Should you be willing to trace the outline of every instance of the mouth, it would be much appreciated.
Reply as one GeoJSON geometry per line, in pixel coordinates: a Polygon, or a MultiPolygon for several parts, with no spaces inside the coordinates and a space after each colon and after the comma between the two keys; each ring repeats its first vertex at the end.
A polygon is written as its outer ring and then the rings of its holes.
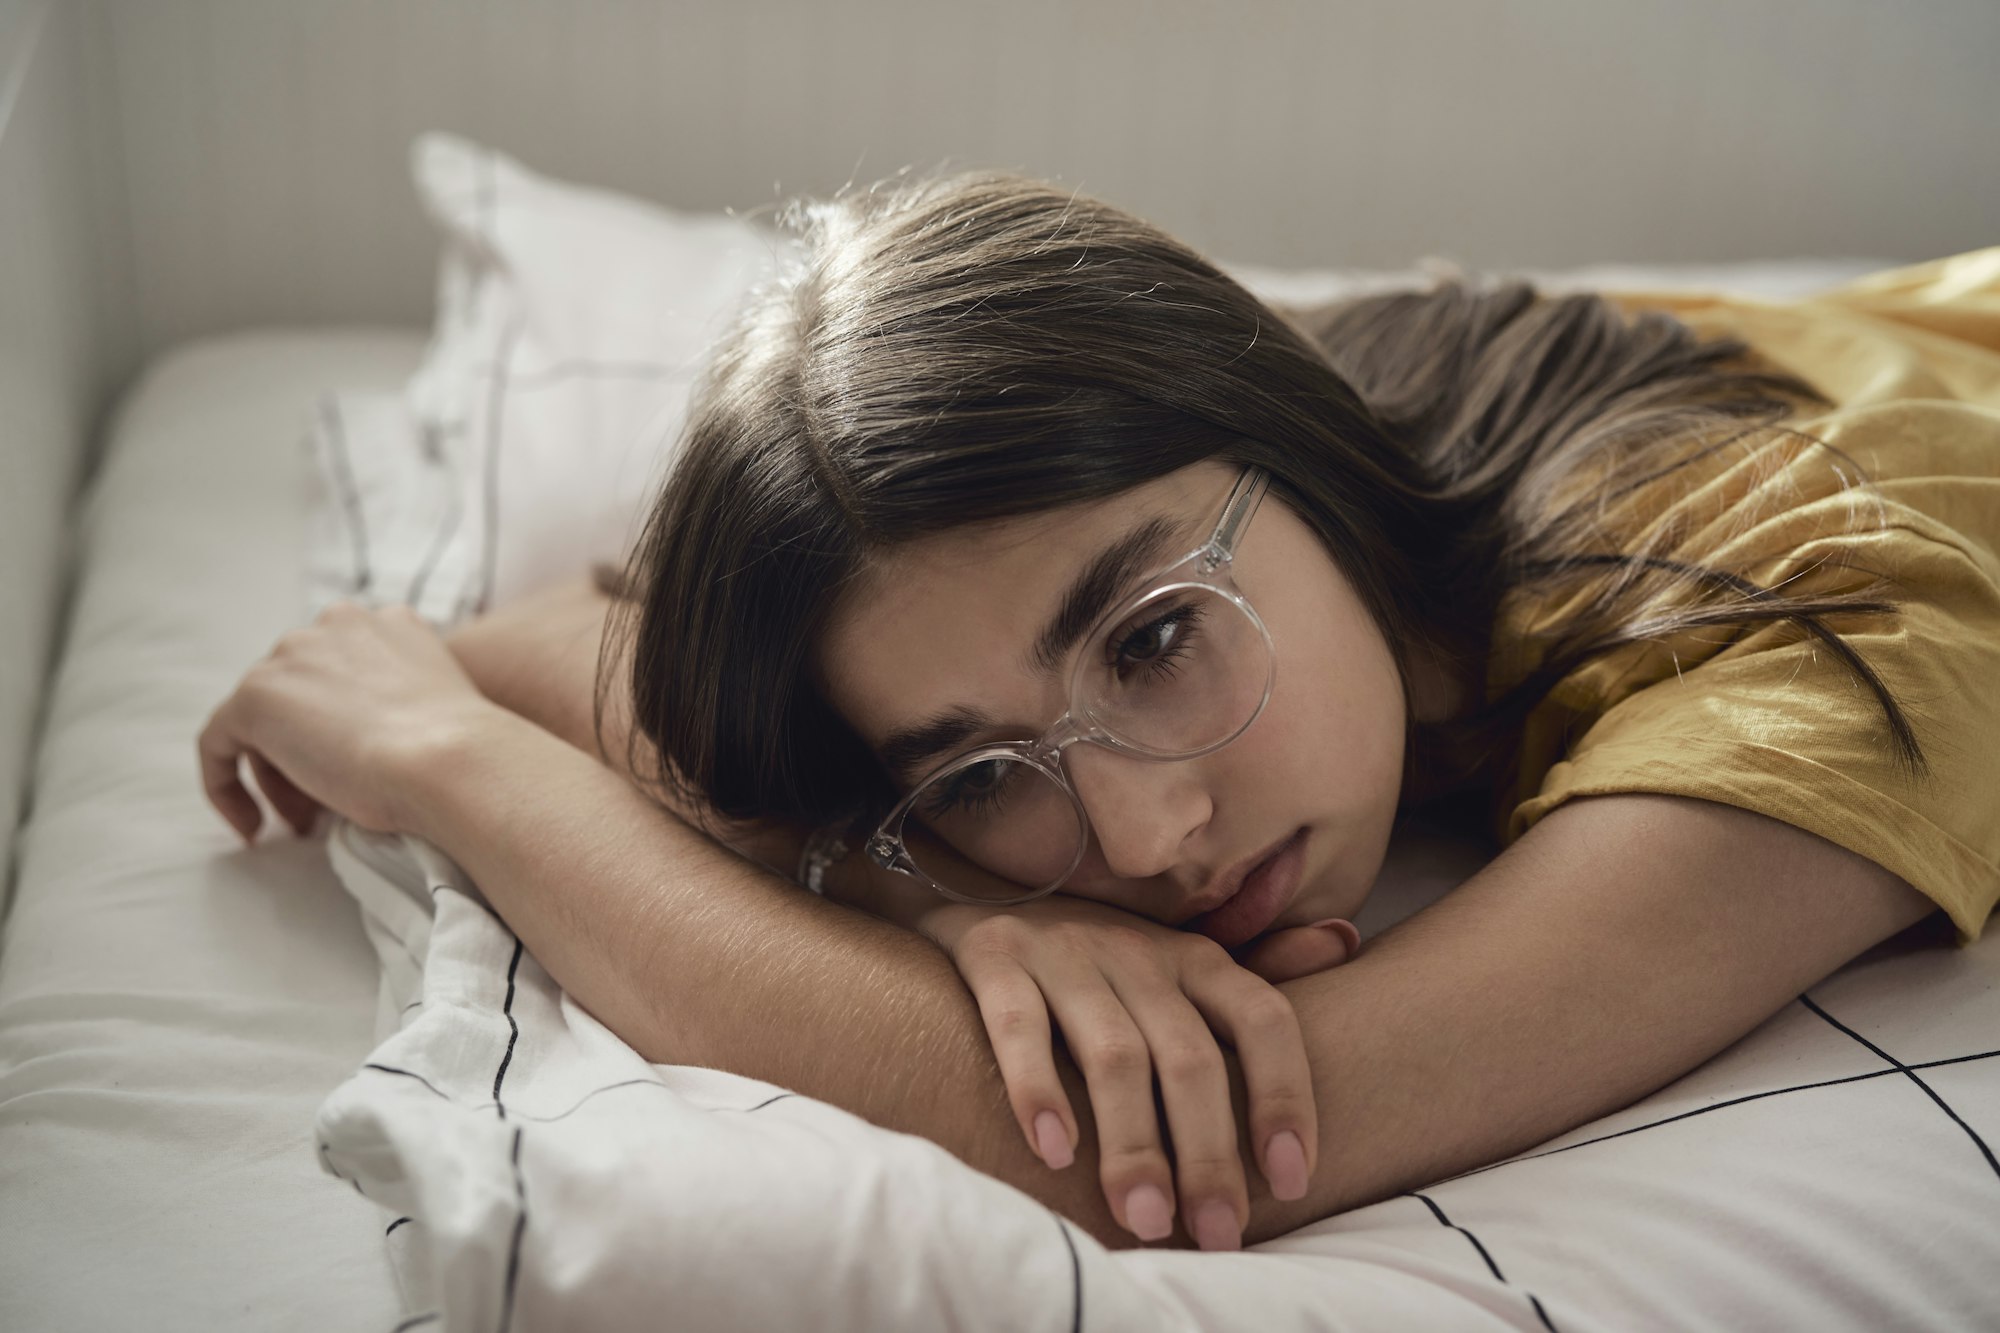
{"type": "Polygon", "coordinates": [[[1228,895],[1187,922],[1183,928],[1206,935],[1229,949],[1237,948],[1265,930],[1289,904],[1298,889],[1303,869],[1303,851],[1309,832],[1303,825],[1243,871],[1228,895]]]}

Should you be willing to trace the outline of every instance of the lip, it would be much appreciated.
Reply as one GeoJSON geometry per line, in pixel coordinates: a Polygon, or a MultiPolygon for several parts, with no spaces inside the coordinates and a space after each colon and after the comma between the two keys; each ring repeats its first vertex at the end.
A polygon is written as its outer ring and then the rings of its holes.
{"type": "Polygon", "coordinates": [[[1253,938],[1271,924],[1295,895],[1303,871],[1303,850],[1309,830],[1302,826],[1244,866],[1234,868],[1222,882],[1229,891],[1188,921],[1182,928],[1201,933],[1232,949],[1253,938]]]}

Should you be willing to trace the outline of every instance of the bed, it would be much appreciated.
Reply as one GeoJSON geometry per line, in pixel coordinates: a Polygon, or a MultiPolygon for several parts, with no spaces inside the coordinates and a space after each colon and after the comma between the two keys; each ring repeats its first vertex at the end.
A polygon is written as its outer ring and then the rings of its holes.
{"type": "MultiPolygon", "coordinates": [[[[476,887],[420,845],[337,827],[244,849],[201,797],[192,744],[200,723],[255,658],[355,575],[327,441],[406,390],[439,353],[437,327],[418,318],[295,322],[236,312],[221,332],[180,325],[137,360],[93,451],[15,477],[56,497],[84,478],[66,523],[18,521],[0,535],[10,560],[75,571],[46,595],[4,603],[1,733],[33,798],[11,840],[12,888],[0,941],[0,1329],[578,1329],[670,1321],[677,1327],[1204,1329],[2000,1328],[2000,940],[1962,949],[1922,929],[1872,950],[1700,1069],[1641,1102],[1511,1160],[1315,1224],[1240,1254],[1104,1250],[1020,1193],[973,1173],[924,1141],[889,1134],[815,1100],[725,1073],[648,1066],[580,1014],[480,904],[476,887]]],[[[1887,262],[1801,259],[1776,263],[1529,271],[1553,286],[1714,286],[1783,300],[1887,262]]],[[[579,559],[572,516],[518,569],[467,555],[427,586],[442,618],[546,564],[579,559]]],[[[1394,853],[1408,874],[1359,923],[1372,934],[1468,871],[1463,854],[1417,829],[1394,853]]],[[[1414,279],[1411,270],[1320,273],[1239,265],[1240,276],[1270,295],[1295,298],[1414,279]]],[[[378,541],[370,560],[382,570],[431,553],[378,541]]],[[[86,267],[52,225],[53,274],[86,267]]],[[[85,318],[37,289],[59,330],[85,318]]],[[[0,187],[19,181],[18,155],[0,152],[0,187]]]]}
{"type": "MultiPolygon", "coordinates": [[[[1755,1326],[1964,1327],[1997,1317],[1990,1280],[2000,1199],[2000,944],[1956,952],[1933,938],[1901,940],[1855,963],[1731,1051],[1661,1093],[1511,1163],[1320,1223],[1241,1255],[1104,1251],[1027,1200],[922,1145],[749,1079],[621,1064],[576,1035],[577,1014],[475,901],[394,912],[381,895],[451,873],[355,834],[242,848],[200,797],[191,737],[243,668],[311,609],[306,556],[327,402],[399,391],[425,354],[423,329],[272,330],[193,341],[156,361],[118,407],[104,461],[78,513],[82,577],[34,780],[38,807],[20,836],[20,883],[0,964],[0,1214],[8,1327],[111,1327],[145,1308],[150,1327],[393,1326],[432,1314],[441,1327],[483,1327],[505,1307],[514,1328],[614,1326],[639,1293],[704,1311],[701,1326],[758,1328],[784,1317],[836,1328],[977,1326],[979,1314],[1092,1328],[1258,1328],[1755,1326]],[[439,1058],[500,1037],[525,1032],[506,1092],[519,1124],[562,1118],[579,1143],[626,1142],[660,1174],[622,1210],[568,1206],[515,1240],[511,1157],[486,1138],[493,1073],[439,1058]],[[866,1216],[894,1260],[816,1248],[761,1202],[760,1176],[811,1182],[802,1215],[866,1216]],[[649,1079],[682,1112],[759,1109],[755,1133],[591,1093],[614,1082],[649,1079]],[[423,999],[443,987],[490,1007],[420,1031],[423,999]],[[743,1237],[783,1237],[799,1282],[748,1279],[775,1258],[744,1247],[743,1237]],[[740,1158],[743,1193],[730,1196],[701,1175],[719,1156],[740,1158]],[[582,1252],[603,1285],[593,1305],[562,1274],[582,1252]],[[988,1249],[975,1259],[962,1246],[969,1199],[988,1249]],[[827,1275],[839,1274],[843,1304],[824,1307],[827,1275]]],[[[525,1189],[551,1207],[588,1169],[556,1150],[525,1189]]],[[[1792,266],[1734,274],[1739,288],[1826,280],[1792,266]]],[[[1316,279],[1250,272],[1251,281],[1303,291],[1316,279]]],[[[1368,931],[1414,904],[1377,900],[1368,931]]]]}

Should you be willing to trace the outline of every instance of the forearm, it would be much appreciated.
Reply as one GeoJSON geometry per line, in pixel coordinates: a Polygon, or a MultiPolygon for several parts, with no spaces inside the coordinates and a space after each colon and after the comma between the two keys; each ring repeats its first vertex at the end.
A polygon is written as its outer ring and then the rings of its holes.
{"type": "MultiPolygon", "coordinates": [[[[692,823],[692,811],[660,784],[657,752],[644,734],[635,734],[624,682],[612,675],[600,719],[593,704],[606,618],[613,603],[591,575],[581,575],[536,590],[498,610],[466,622],[444,637],[454,656],[484,697],[593,757],[692,823]]],[[[797,863],[805,831],[776,824],[731,827],[711,819],[712,835],[761,864],[788,875],[797,863]]]]}
{"type": "MultiPolygon", "coordinates": [[[[1552,815],[1462,889],[1375,942],[1348,965],[1282,984],[1306,1033],[1321,1131],[1319,1161],[1303,1200],[1277,1201],[1251,1169],[1246,1244],[1509,1154],[1637,1098],[1725,1047],[1826,972],[1929,910],[1906,884],[1829,844],[1747,811],[1672,798],[1620,797],[1578,802],[1552,815]]],[[[886,1127],[920,1135],[1055,1208],[1112,1247],[1134,1243],[1111,1217],[1098,1184],[1094,1125],[1082,1076],[1059,1047],[1055,1059],[1081,1133],[1075,1165],[1054,1173],[1030,1152],[1015,1123],[977,1008],[948,959],[916,935],[789,887],[657,810],[611,772],[531,726],[485,733],[441,759],[444,780],[418,784],[410,827],[457,859],[559,983],[650,1060],[728,1068],[827,1101],[886,1127]]],[[[1254,1163],[1241,1067],[1224,1051],[1244,1162],[1254,1163]]]]}
{"type": "Polygon", "coordinates": [[[621,694],[606,701],[613,705],[605,719],[603,751],[598,747],[592,704],[600,643],[610,602],[589,577],[582,576],[543,587],[491,613],[464,622],[445,636],[445,641],[483,696],[583,750],[619,768],[630,732],[629,713],[621,694]]]}
{"type": "MultiPolygon", "coordinates": [[[[884,1127],[929,1138],[971,1165],[1039,1198],[1111,1247],[1135,1244],[1111,1216],[1089,1164],[1053,1173],[1031,1153],[1017,1128],[975,1004],[948,959],[918,935],[790,886],[658,809],[604,766],[519,719],[505,719],[435,753],[425,776],[411,784],[404,825],[455,859],[563,989],[651,1061],[728,1069],[827,1101],[884,1127]]],[[[1093,1130],[1082,1080],[1072,1068],[1064,1074],[1087,1144],[1093,1130]]]]}

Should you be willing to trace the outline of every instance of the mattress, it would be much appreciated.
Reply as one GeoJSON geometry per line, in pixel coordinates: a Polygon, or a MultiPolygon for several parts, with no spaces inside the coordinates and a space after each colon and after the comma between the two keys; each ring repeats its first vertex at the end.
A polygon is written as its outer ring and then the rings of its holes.
{"type": "Polygon", "coordinates": [[[302,438],[312,398],[325,387],[399,384],[422,352],[421,332],[391,330],[263,331],[189,344],[155,362],[116,411],[104,464],[82,502],[78,548],[87,554],[33,780],[35,810],[20,835],[20,874],[0,960],[0,1330],[392,1328],[397,1310],[376,1207],[323,1176],[309,1146],[315,1108],[371,1049],[378,967],[357,915],[317,844],[273,837],[246,851],[201,793],[193,738],[245,669],[303,616],[300,538],[308,472],[302,438]]]}
{"type": "MultiPolygon", "coordinates": [[[[314,1151],[314,1118],[375,1049],[384,969],[323,843],[273,835],[247,851],[201,797],[193,741],[206,715],[306,606],[300,551],[309,473],[303,438],[316,396],[330,389],[393,388],[421,355],[418,330],[277,330],[191,342],[155,363],[121,404],[78,520],[85,563],[34,778],[35,812],[20,834],[20,878],[0,957],[0,1329],[394,1329],[403,1318],[386,1211],[327,1168],[314,1151]]],[[[1079,1258],[1058,1283],[988,1309],[996,1327],[1045,1309],[1069,1327],[1389,1328],[2000,1327],[1991,1274],[2000,1261],[2000,931],[1970,950],[1900,941],[1861,958],[1717,1059],[1643,1102],[1504,1164],[1315,1224],[1241,1254],[1097,1251],[1077,1232],[1079,1258]]],[[[672,1270],[710,1302],[779,1270],[742,1273],[723,1256],[672,1270]]],[[[1370,931],[1416,903],[1371,903],[1370,931]]],[[[662,1219],[700,1243],[686,1211],[662,1219]]],[[[434,1174],[434,1161],[376,1165],[434,1174]]],[[[724,1200],[667,1200],[685,1211],[724,1200]]],[[[939,1262],[992,1264],[967,1252],[939,1262]]]]}

